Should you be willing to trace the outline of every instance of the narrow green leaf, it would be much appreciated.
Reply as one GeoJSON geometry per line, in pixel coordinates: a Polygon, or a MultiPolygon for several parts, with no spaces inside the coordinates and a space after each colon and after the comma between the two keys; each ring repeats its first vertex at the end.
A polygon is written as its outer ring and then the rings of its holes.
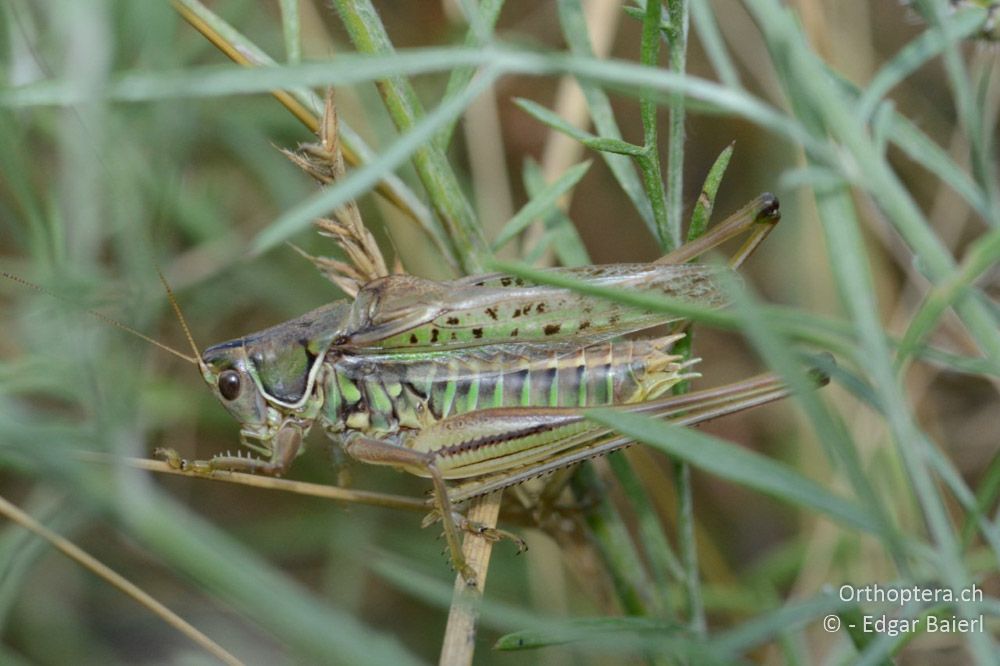
{"type": "Polygon", "coordinates": [[[849,604],[842,602],[833,592],[825,592],[811,598],[799,601],[794,601],[772,610],[767,611],[753,618],[736,628],[721,633],[713,637],[712,643],[723,656],[736,657],[756,647],[772,642],[783,634],[791,633],[821,621],[821,617],[848,608],[849,604]]]}
{"type": "Polygon", "coordinates": [[[262,253],[309,226],[314,219],[325,216],[346,202],[368,191],[387,172],[401,165],[417,150],[424,146],[436,130],[452,119],[461,114],[474,97],[493,83],[496,74],[485,70],[461,95],[449,100],[427,115],[408,132],[395,141],[376,158],[363,167],[352,172],[334,186],[322,189],[291,210],[287,211],[271,225],[260,232],[252,242],[250,252],[254,254],[262,253]]]}
{"type": "Polygon", "coordinates": [[[760,491],[799,507],[817,511],[853,528],[874,532],[878,530],[877,524],[858,504],[831,493],[816,483],[796,473],[792,468],[745,449],[693,430],[678,427],[645,417],[603,409],[587,410],[588,418],[691,464],[714,475],[760,491]]]}
{"type": "MultiPolygon", "coordinates": [[[[586,248],[571,220],[556,206],[544,219],[546,232],[534,248],[530,248],[525,257],[525,262],[533,265],[549,246],[554,244],[554,251],[561,264],[568,267],[583,266],[592,263],[586,248]]],[[[534,198],[540,195],[546,186],[540,166],[530,158],[525,161],[523,172],[523,181],[529,197],[534,198]]]]}
{"type": "Polygon", "coordinates": [[[581,142],[598,138],[593,135],[570,124],[561,117],[543,106],[538,104],[531,100],[523,98],[515,98],[514,101],[516,105],[543,123],[581,142]]]}
{"type": "Polygon", "coordinates": [[[549,646],[583,642],[590,643],[607,641],[610,636],[618,635],[614,643],[619,644],[623,634],[632,634],[638,644],[669,635],[683,633],[684,626],[650,618],[625,616],[627,617],[608,617],[576,618],[555,629],[529,629],[510,633],[500,637],[493,646],[496,650],[508,651],[540,648],[549,646]]]}
{"type": "Polygon", "coordinates": [[[602,152],[623,155],[633,157],[643,155],[645,151],[640,147],[622,140],[607,138],[595,138],[583,141],[583,144],[589,148],[602,152]]]}
{"type": "MultiPolygon", "coordinates": [[[[651,205],[636,171],[635,164],[621,156],[603,152],[602,157],[624,193],[628,196],[652,235],[655,237],[656,231],[651,205]]],[[[559,15],[563,36],[574,56],[594,57],[587,25],[581,5],[580,0],[558,0],[559,15]]],[[[621,140],[622,136],[617,124],[607,95],[597,82],[584,77],[578,77],[577,81],[582,90],[597,132],[603,137],[621,140]]]]}
{"type": "Polygon", "coordinates": [[[714,206],[715,199],[734,150],[734,144],[730,143],[720,154],[716,159],[709,171],[692,213],[687,236],[688,241],[694,240],[702,235],[707,228],[714,206]]]}
{"type": "MultiPolygon", "coordinates": [[[[932,29],[926,31],[909,43],[879,69],[858,101],[857,113],[863,119],[868,119],[878,104],[889,91],[930,60],[941,54],[950,42],[944,39],[941,31],[932,29]]],[[[969,37],[981,29],[986,19],[986,11],[969,11],[958,13],[947,19],[951,39],[969,37]]]]}
{"type": "Polygon", "coordinates": [[[561,196],[578,183],[593,162],[587,161],[576,165],[567,170],[559,179],[549,185],[537,196],[533,198],[515,214],[501,230],[493,245],[494,252],[503,247],[526,228],[534,221],[545,215],[554,207],[561,196]]]}
{"type": "Polygon", "coordinates": [[[632,156],[637,156],[645,153],[643,148],[616,138],[597,137],[572,125],[559,116],[548,109],[530,100],[522,98],[516,98],[515,104],[544,124],[578,141],[589,148],[600,151],[632,156]]]}

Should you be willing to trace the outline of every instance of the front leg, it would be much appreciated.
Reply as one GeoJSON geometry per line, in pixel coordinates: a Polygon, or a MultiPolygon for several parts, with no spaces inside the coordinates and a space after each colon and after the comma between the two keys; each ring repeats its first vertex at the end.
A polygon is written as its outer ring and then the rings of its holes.
{"type": "Polygon", "coordinates": [[[415,451],[404,446],[363,436],[358,433],[351,433],[344,438],[343,445],[345,451],[355,459],[369,464],[386,465],[407,468],[421,475],[429,476],[434,486],[436,511],[440,515],[453,566],[462,576],[468,585],[475,586],[477,578],[475,571],[468,565],[462,552],[459,531],[443,477],[436,463],[436,458],[433,453],[415,451]]]}
{"type": "Polygon", "coordinates": [[[288,470],[301,449],[303,433],[299,426],[292,424],[284,424],[270,441],[271,458],[267,460],[254,457],[250,454],[246,456],[226,454],[213,456],[210,460],[185,460],[175,450],[167,448],[156,448],[154,455],[163,459],[173,468],[198,474],[210,474],[217,470],[261,474],[278,477],[283,476],[288,470]]]}

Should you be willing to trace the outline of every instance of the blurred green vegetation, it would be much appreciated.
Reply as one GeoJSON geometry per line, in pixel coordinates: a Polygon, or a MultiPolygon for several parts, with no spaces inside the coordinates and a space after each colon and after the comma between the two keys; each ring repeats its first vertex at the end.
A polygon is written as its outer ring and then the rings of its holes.
{"type": "MultiPolygon", "coordinates": [[[[159,445],[199,459],[237,446],[238,429],[188,365],[88,316],[82,308],[96,309],[184,351],[187,346],[156,277],[164,270],[202,347],[283,321],[341,296],[286,240],[318,255],[335,252],[307,223],[354,195],[387,256],[415,274],[438,279],[483,266],[503,226],[531,199],[542,203],[545,183],[578,178],[561,212],[551,209],[497,255],[503,260],[625,262],[654,260],[683,231],[716,157],[736,142],[714,206],[713,223],[764,190],[778,194],[785,219],[747,266],[745,296],[694,333],[693,352],[704,359],[696,388],[723,384],[769,368],[801,382],[798,351],[832,350],[840,363],[829,388],[683,432],[628,418],[615,425],[651,444],[594,464],[583,481],[607,491],[585,540],[560,539],[523,527],[532,549],[522,558],[500,543],[491,567],[476,663],[758,662],[994,663],[999,609],[998,455],[1000,191],[995,142],[1000,95],[995,47],[974,38],[991,33],[986,3],[738,0],[667,1],[663,32],[646,4],[589,3],[597,20],[587,30],[578,2],[375,3],[381,23],[360,2],[328,2],[223,0],[209,7],[281,66],[241,71],[165,3],[118,0],[9,0],[0,7],[0,269],[39,283],[70,303],[0,282],[0,493],[123,574],[248,663],[421,663],[435,660],[450,600],[451,576],[434,529],[419,530],[419,516],[195,479],[153,476],[125,465],[88,462],[79,451],[145,458],[159,445]],[[986,614],[986,633],[889,637],[823,631],[823,616],[881,612],[878,606],[844,604],[833,593],[842,583],[983,588],[984,602],[956,606],[910,605],[907,615],[986,614]],[[340,184],[320,189],[277,151],[315,138],[266,92],[276,85],[299,91],[335,86],[342,119],[370,145],[373,157],[340,184]],[[369,190],[395,172],[394,188],[417,202],[409,215],[369,190]],[[569,139],[547,124],[541,106],[591,133],[569,139]],[[398,100],[387,108],[372,81],[391,77],[398,100]],[[488,648],[507,633],[504,648],[560,644],[514,655],[488,648]],[[441,231],[450,261],[412,218],[441,231]],[[379,25],[401,54],[380,53],[379,25]],[[622,153],[626,143],[645,149],[637,162],[622,153]]],[[[210,659],[163,621],[14,525],[0,530],[0,660],[4,663],[203,663],[210,659]]],[[[421,496],[427,484],[391,471],[350,466],[357,487],[421,496]]],[[[321,432],[291,476],[332,485],[338,477],[321,432]]]]}

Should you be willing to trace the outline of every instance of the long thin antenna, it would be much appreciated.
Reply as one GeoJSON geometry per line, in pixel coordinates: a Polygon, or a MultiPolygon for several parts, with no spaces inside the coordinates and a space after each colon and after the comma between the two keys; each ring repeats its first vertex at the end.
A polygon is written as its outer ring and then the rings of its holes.
{"type": "MultiPolygon", "coordinates": [[[[87,308],[82,308],[85,312],[106,323],[135,336],[165,351],[196,365],[201,365],[198,357],[185,354],[131,327],[94,310],[87,308]]],[[[80,307],[68,299],[46,288],[31,282],[13,274],[0,270],[0,275],[22,286],[39,292],[56,299],[70,304],[76,307],[80,307]]],[[[185,331],[188,331],[185,324],[185,331]]]]}
{"type": "Polygon", "coordinates": [[[179,321],[186,337],[195,355],[195,361],[201,368],[202,364],[201,359],[201,354],[194,340],[189,327],[184,317],[174,294],[170,286],[161,270],[157,267],[157,273],[161,282],[165,289],[169,302],[179,321]]]}

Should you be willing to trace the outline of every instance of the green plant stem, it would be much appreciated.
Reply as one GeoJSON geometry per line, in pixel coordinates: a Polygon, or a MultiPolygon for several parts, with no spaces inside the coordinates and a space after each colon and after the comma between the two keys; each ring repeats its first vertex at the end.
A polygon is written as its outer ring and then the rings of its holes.
{"type": "MultiPolygon", "coordinates": [[[[419,177],[427,191],[433,206],[442,220],[454,244],[463,269],[468,274],[480,272],[490,256],[488,246],[473,210],[444,154],[432,140],[415,151],[412,158],[419,177]]],[[[395,50],[372,4],[367,0],[335,0],[335,5],[352,40],[359,52],[371,55],[392,55],[395,50]]],[[[376,84],[391,118],[400,132],[408,132],[416,126],[425,113],[413,88],[403,76],[397,75],[380,80],[376,84]]]]}
{"type": "MultiPolygon", "coordinates": [[[[667,186],[667,210],[672,247],[678,247],[681,242],[681,221],[683,213],[683,189],[685,126],[685,101],[682,94],[674,94],[670,102],[667,186]]],[[[689,7],[688,0],[668,0],[668,11],[671,28],[671,36],[669,46],[670,70],[683,78],[686,68],[686,52],[689,27],[689,7]]]]}
{"type": "Polygon", "coordinates": [[[598,492],[596,506],[587,512],[586,521],[592,533],[599,551],[606,563],[619,600],[626,615],[648,616],[650,602],[649,591],[651,583],[627,530],[621,515],[603,490],[604,485],[590,465],[583,465],[572,480],[572,485],[576,491],[584,496],[592,492],[598,492]]]}
{"type": "MultiPolygon", "coordinates": [[[[672,230],[662,178],[658,150],[657,114],[658,110],[657,100],[652,90],[644,88],[640,95],[640,111],[644,140],[643,144],[644,154],[637,159],[652,209],[661,248],[664,252],[668,252],[676,247],[680,237],[679,218],[673,222],[677,227],[676,233],[672,230]]],[[[648,0],[642,25],[642,33],[640,49],[640,62],[645,66],[655,69],[658,64],[662,7],[659,0],[648,0]]]]}
{"type": "Polygon", "coordinates": [[[698,559],[690,465],[686,461],[674,460],[674,466],[678,500],[678,523],[677,528],[680,553],[685,574],[684,583],[686,594],[689,627],[697,635],[705,635],[707,628],[704,603],[702,594],[699,563],[698,559]]]}
{"type": "Polygon", "coordinates": [[[280,0],[279,7],[280,7],[287,61],[291,63],[297,63],[301,61],[301,20],[299,9],[299,0],[280,0]]]}
{"type": "Polygon", "coordinates": [[[607,460],[616,476],[636,515],[638,532],[640,536],[638,540],[646,555],[654,582],[652,597],[656,604],[657,613],[662,617],[669,617],[671,610],[669,590],[672,580],[683,580],[685,573],[680,562],[673,552],[662,528],[662,524],[627,455],[610,455],[607,460]]]}

